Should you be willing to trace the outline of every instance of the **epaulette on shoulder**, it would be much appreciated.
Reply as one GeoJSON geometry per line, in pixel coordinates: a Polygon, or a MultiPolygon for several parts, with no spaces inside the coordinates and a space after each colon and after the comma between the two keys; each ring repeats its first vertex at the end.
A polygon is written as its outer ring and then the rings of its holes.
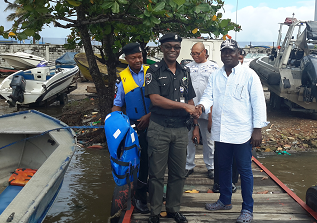
{"type": "Polygon", "coordinates": [[[157,62],[151,65],[150,64],[150,69],[154,71],[156,71],[162,66],[162,62],[160,61],[161,62],[157,62]]]}

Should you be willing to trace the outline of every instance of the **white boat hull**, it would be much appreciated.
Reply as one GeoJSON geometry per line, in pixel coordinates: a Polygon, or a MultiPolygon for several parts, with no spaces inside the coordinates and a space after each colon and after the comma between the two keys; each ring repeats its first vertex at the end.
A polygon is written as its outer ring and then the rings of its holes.
{"type": "Polygon", "coordinates": [[[23,70],[33,68],[37,66],[41,61],[46,61],[45,58],[36,56],[35,55],[19,52],[13,54],[11,53],[6,53],[0,54],[1,58],[5,59],[6,62],[14,68],[23,70]]]}
{"type": "MultiPolygon", "coordinates": [[[[0,120],[2,124],[0,127],[0,181],[1,185],[5,185],[13,171],[17,168],[25,168],[38,169],[35,174],[6,207],[0,215],[0,222],[5,222],[13,215],[11,223],[24,222],[34,223],[43,221],[50,207],[54,201],[60,189],[65,173],[76,148],[76,142],[75,133],[65,124],[54,118],[33,110],[0,116],[0,120]],[[56,128],[63,128],[58,131],[48,131],[56,128]]],[[[0,198],[3,192],[0,186],[0,198]]],[[[0,206],[3,201],[0,199],[0,206]]]]}
{"type": "Polygon", "coordinates": [[[19,71],[11,75],[4,79],[0,86],[0,93],[6,100],[10,100],[10,96],[12,93],[12,88],[9,86],[14,76],[19,75],[25,76],[26,81],[26,85],[24,95],[24,102],[16,102],[19,104],[26,105],[34,103],[40,103],[58,94],[63,91],[68,87],[69,87],[72,82],[74,77],[78,72],[79,70],[77,66],[72,66],[72,68],[62,68],[54,74],[55,70],[55,67],[49,67],[49,73],[54,75],[47,75],[50,76],[48,80],[45,80],[49,77],[41,76],[39,78],[35,71],[43,69],[44,68],[35,68],[25,71],[19,71]],[[35,78],[33,79],[26,79],[28,78],[35,78]]]}

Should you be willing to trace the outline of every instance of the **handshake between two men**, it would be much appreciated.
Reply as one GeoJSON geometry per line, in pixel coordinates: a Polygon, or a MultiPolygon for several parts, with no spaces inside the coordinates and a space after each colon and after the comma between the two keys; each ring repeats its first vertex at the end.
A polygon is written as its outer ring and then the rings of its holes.
{"type": "Polygon", "coordinates": [[[204,106],[200,104],[196,106],[195,106],[191,104],[187,104],[187,106],[185,110],[195,119],[198,119],[200,116],[205,110],[204,106]]]}

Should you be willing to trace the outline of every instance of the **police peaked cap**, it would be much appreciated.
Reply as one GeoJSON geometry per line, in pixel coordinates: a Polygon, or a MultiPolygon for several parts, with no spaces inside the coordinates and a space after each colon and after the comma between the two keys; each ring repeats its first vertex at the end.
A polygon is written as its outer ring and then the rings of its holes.
{"type": "Polygon", "coordinates": [[[142,50],[139,43],[129,43],[122,48],[123,53],[127,56],[128,55],[137,53],[142,52],[142,50]]]}
{"type": "Polygon", "coordinates": [[[178,35],[174,33],[168,33],[164,35],[159,39],[160,44],[161,43],[162,44],[166,42],[182,42],[182,38],[178,35]]]}

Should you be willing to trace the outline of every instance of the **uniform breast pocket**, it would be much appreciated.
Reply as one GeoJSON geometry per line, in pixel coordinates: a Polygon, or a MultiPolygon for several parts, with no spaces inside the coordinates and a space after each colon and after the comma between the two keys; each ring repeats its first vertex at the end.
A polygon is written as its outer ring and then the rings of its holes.
{"type": "Polygon", "coordinates": [[[247,90],[245,85],[237,84],[236,86],[235,84],[235,89],[233,93],[234,98],[238,99],[238,100],[242,99],[246,97],[246,90],[247,90]]]}
{"type": "Polygon", "coordinates": [[[169,86],[170,84],[167,79],[163,79],[159,80],[159,81],[161,96],[167,96],[169,93],[169,86]]]}

